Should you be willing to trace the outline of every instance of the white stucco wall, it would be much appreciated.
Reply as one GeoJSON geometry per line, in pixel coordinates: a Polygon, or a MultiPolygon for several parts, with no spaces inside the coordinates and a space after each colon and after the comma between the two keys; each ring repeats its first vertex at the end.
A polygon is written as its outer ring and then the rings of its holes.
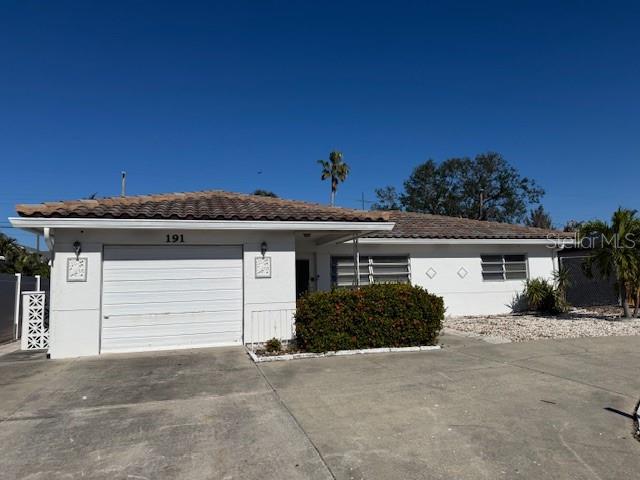
{"type": "MultiPolygon", "coordinates": [[[[525,281],[484,281],[481,272],[481,254],[527,254],[528,261],[529,278],[541,277],[551,279],[554,271],[554,251],[543,245],[379,245],[361,244],[359,248],[361,255],[372,254],[387,254],[410,255],[411,282],[443,297],[447,316],[494,314],[511,312],[510,305],[517,294],[522,292],[525,281]],[[457,274],[462,266],[468,273],[463,279],[457,274]],[[436,273],[432,279],[426,273],[432,267],[436,273]]],[[[317,253],[318,286],[322,291],[331,288],[330,255],[352,255],[352,245],[335,245],[320,248],[317,253]]]]}
{"type": "MultiPolygon", "coordinates": [[[[52,359],[100,354],[102,279],[102,254],[104,245],[166,245],[166,234],[184,234],[185,245],[241,245],[243,249],[244,277],[244,319],[243,332],[244,342],[262,342],[272,337],[289,338],[292,331],[292,318],[295,308],[295,256],[311,260],[311,274],[317,273],[317,288],[325,290],[330,288],[330,255],[350,255],[353,247],[348,244],[317,247],[311,240],[296,238],[292,232],[229,231],[103,230],[81,230],[61,229],[54,232],[55,242],[55,254],[51,278],[50,351],[52,359]],[[82,243],[82,256],[88,259],[87,282],[68,282],[66,278],[67,259],[74,256],[73,244],[76,240],[82,243]],[[268,255],[272,260],[272,278],[255,278],[254,261],[260,254],[260,245],[264,240],[268,245],[268,255]]],[[[483,281],[481,273],[481,254],[527,254],[529,278],[541,277],[551,278],[554,268],[555,252],[543,245],[382,245],[360,244],[360,254],[402,254],[410,256],[411,282],[444,297],[448,316],[507,313],[513,299],[523,288],[523,281],[483,281]],[[468,273],[463,279],[457,273],[463,266],[468,273]],[[431,279],[426,273],[432,267],[437,274],[431,279]]]]}
{"type": "Polygon", "coordinates": [[[295,308],[295,242],[293,234],[288,232],[223,232],[201,231],[129,230],[81,230],[61,229],[54,232],[55,250],[51,280],[50,321],[50,352],[52,359],[100,354],[102,271],[102,254],[104,245],[166,245],[166,234],[184,234],[185,245],[241,245],[243,249],[244,277],[244,341],[263,341],[274,336],[285,336],[292,329],[292,315],[295,308]],[[67,258],[75,256],[73,246],[74,241],[82,242],[82,256],[88,259],[87,282],[68,282],[66,278],[67,258]],[[260,255],[260,246],[263,241],[267,242],[268,252],[272,262],[272,278],[255,278],[254,259],[260,255]]]}

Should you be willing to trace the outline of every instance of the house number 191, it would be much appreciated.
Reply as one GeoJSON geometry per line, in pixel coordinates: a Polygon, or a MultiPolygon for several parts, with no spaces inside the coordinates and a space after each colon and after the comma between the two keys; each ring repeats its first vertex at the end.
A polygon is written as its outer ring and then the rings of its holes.
{"type": "Polygon", "coordinates": [[[184,238],[183,234],[167,234],[166,237],[166,243],[184,243],[184,238]]]}

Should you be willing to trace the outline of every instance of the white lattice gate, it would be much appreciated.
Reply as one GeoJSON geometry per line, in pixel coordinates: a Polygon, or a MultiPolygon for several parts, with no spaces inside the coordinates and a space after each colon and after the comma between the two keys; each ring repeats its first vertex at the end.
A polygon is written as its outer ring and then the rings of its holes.
{"type": "Polygon", "coordinates": [[[43,349],[47,349],[49,345],[48,308],[45,292],[24,292],[22,299],[23,304],[22,321],[22,331],[21,348],[24,350],[43,349]]]}

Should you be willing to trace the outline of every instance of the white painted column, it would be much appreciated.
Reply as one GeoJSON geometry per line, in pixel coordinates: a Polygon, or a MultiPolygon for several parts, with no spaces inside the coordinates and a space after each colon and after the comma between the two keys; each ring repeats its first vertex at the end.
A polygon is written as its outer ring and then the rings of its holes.
{"type": "Polygon", "coordinates": [[[359,246],[358,237],[354,236],[353,241],[353,255],[354,259],[355,279],[355,284],[359,289],[360,283],[360,267],[359,246]]]}

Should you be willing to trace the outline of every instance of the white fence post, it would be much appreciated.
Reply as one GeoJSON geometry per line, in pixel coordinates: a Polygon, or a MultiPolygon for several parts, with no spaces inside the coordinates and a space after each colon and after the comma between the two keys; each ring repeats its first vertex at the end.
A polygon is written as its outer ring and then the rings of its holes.
{"type": "Polygon", "coordinates": [[[19,329],[20,309],[21,287],[21,273],[15,273],[16,279],[15,290],[14,313],[14,339],[18,340],[19,334],[19,329]]]}

